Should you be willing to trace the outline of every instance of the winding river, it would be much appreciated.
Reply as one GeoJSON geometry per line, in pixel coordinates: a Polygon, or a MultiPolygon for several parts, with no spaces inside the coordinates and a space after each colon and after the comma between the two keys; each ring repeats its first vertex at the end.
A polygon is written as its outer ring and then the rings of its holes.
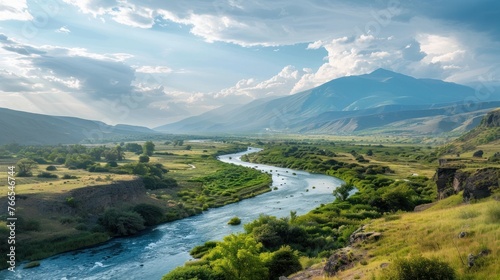
{"type": "Polygon", "coordinates": [[[224,236],[237,232],[243,232],[243,225],[235,226],[227,225],[228,220],[235,215],[241,218],[242,224],[250,222],[263,213],[279,217],[289,216],[290,211],[297,211],[297,214],[304,214],[323,203],[327,203],[333,200],[332,190],[343,182],[339,179],[324,175],[312,174],[302,171],[244,162],[240,160],[242,155],[258,151],[256,148],[249,148],[246,152],[220,156],[221,161],[258,169],[272,174],[273,183],[272,187],[278,189],[261,195],[219,208],[211,209],[199,215],[160,225],[137,236],[124,238],[117,238],[96,247],[66,253],[42,260],[40,266],[32,269],[17,269],[14,273],[6,270],[0,271],[0,279],[55,279],[59,280],[106,279],[161,279],[162,276],[176,267],[191,259],[188,252],[193,247],[210,240],[221,240],[224,236]]]}

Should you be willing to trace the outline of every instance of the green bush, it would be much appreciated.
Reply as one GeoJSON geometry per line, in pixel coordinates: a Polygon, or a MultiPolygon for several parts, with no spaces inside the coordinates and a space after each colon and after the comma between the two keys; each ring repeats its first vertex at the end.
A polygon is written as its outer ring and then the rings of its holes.
{"type": "Polygon", "coordinates": [[[159,207],[155,205],[143,203],[136,205],[133,209],[133,210],[141,215],[145,222],[145,226],[150,226],[155,225],[161,223],[164,219],[163,210],[159,207]]]}
{"type": "Polygon", "coordinates": [[[103,216],[99,221],[101,225],[105,227],[110,233],[116,236],[125,236],[134,234],[141,230],[145,229],[144,223],[144,219],[139,213],[131,211],[120,211],[112,208],[107,210],[106,210],[103,216]]]}
{"type": "Polygon", "coordinates": [[[230,225],[240,225],[241,223],[241,219],[237,217],[234,217],[230,219],[228,223],[230,225]]]}
{"type": "Polygon", "coordinates": [[[222,274],[214,272],[210,267],[206,266],[185,266],[183,267],[179,267],[173,270],[169,273],[163,276],[162,280],[220,280],[226,280],[222,274]]]}
{"type": "Polygon", "coordinates": [[[281,276],[287,276],[298,271],[303,270],[297,253],[292,250],[290,246],[283,246],[278,251],[274,252],[270,260],[267,265],[269,272],[269,279],[272,280],[277,279],[281,276]]]}
{"type": "Polygon", "coordinates": [[[46,171],[56,171],[57,170],[56,166],[52,165],[50,165],[46,167],[46,171]]]}
{"type": "Polygon", "coordinates": [[[431,259],[422,257],[415,257],[408,259],[399,259],[392,263],[388,268],[384,270],[381,276],[380,280],[420,280],[418,279],[427,280],[452,280],[457,279],[455,272],[451,266],[447,263],[434,258],[431,259]]]}

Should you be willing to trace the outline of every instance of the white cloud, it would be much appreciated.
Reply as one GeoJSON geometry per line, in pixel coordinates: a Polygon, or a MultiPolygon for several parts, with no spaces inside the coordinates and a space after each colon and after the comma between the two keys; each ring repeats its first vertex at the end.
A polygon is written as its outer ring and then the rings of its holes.
{"type": "Polygon", "coordinates": [[[151,74],[160,73],[171,73],[173,70],[171,68],[164,66],[142,66],[136,68],[136,71],[142,73],[147,73],[151,74]]]}
{"type": "Polygon", "coordinates": [[[57,33],[69,34],[71,31],[65,26],[62,27],[56,30],[57,33]]]}
{"type": "Polygon", "coordinates": [[[260,82],[254,79],[244,79],[237,82],[235,86],[224,89],[214,95],[215,99],[231,98],[235,99],[234,96],[239,96],[241,100],[245,100],[250,101],[254,99],[271,96],[288,95],[304,73],[304,71],[297,70],[292,66],[290,65],[285,67],[276,75],[267,80],[260,82]]]}
{"type": "Polygon", "coordinates": [[[32,15],[29,13],[26,0],[0,0],[0,21],[11,20],[28,21],[33,19],[32,15]]]}

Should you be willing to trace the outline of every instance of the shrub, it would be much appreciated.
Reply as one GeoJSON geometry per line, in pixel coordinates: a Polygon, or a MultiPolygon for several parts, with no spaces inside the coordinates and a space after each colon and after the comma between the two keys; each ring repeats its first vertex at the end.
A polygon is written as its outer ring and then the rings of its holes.
{"type": "Polygon", "coordinates": [[[149,156],[145,155],[141,155],[139,158],[139,162],[142,163],[148,163],[150,159],[149,156]]]}
{"type": "Polygon", "coordinates": [[[185,266],[176,268],[169,273],[163,276],[162,280],[189,280],[193,279],[202,280],[225,280],[222,274],[213,271],[210,267],[206,266],[185,266]]]}
{"type": "Polygon", "coordinates": [[[62,178],[63,179],[76,179],[79,177],[71,175],[67,174],[64,174],[62,178]]]}
{"type": "Polygon", "coordinates": [[[473,153],[473,157],[477,157],[481,158],[482,157],[484,152],[482,150],[478,150],[473,153]]]}
{"type": "Polygon", "coordinates": [[[144,229],[144,219],[139,213],[131,211],[120,211],[113,208],[106,210],[103,216],[100,220],[100,224],[104,226],[111,234],[118,236],[125,236],[134,234],[139,231],[144,229]]]}
{"type": "Polygon", "coordinates": [[[267,265],[269,269],[269,279],[277,279],[281,276],[287,276],[298,271],[302,270],[302,267],[298,257],[297,253],[292,250],[290,246],[283,246],[278,251],[274,252],[270,260],[267,265]]]}
{"type": "Polygon", "coordinates": [[[46,171],[56,171],[57,170],[56,166],[52,165],[50,165],[46,167],[46,171]]]}
{"type": "Polygon", "coordinates": [[[455,272],[451,266],[447,263],[434,258],[414,257],[409,259],[399,259],[392,263],[382,274],[381,280],[413,280],[417,279],[436,280],[452,280],[457,279],[455,272]]]}
{"type": "Polygon", "coordinates": [[[155,205],[143,203],[136,205],[133,209],[133,210],[141,215],[145,222],[145,226],[150,226],[158,224],[163,221],[164,216],[163,214],[163,210],[159,207],[155,205]]]}
{"type": "Polygon", "coordinates": [[[234,217],[230,219],[228,223],[230,225],[240,225],[241,223],[241,219],[237,217],[234,217]]]}

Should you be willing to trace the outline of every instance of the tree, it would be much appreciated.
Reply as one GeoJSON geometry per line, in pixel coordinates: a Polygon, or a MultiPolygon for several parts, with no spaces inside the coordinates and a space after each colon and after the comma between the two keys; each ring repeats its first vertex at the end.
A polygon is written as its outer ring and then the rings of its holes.
{"type": "Polygon", "coordinates": [[[484,153],[483,150],[478,150],[473,153],[473,157],[477,157],[481,158],[482,157],[484,153]]]}
{"type": "Polygon", "coordinates": [[[259,255],[262,248],[262,244],[256,242],[254,238],[246,234],[233,234],[225,237],[223,242],[218,243],[216,247],[210,252],[207,258],[212,261],[211,263],[215,271],[224,275],[225,279],[244,280],[262,280],[267,279],[268,270],[259,255]]]}
{"type": "Polygon", "coordinates": [[[155,148],[155,144],[151,141],[148,141],[144,143],[143,148],[143,153],[148,156],[152,156],[154,152],[155,148]]]}
{"type": "Polygon", "coordinates": [[[337,200],[341,201],[345,201],[349,196],[349,192],[353,190],[355,188],[353,184],[349,183],[345,183],[347,184],[343,184],[337,188],[333,191],[333,195],[335,196],[337,200]]]}
{"type": "Polygon", "coordinates": [[[140,157],[139,155],[139,162],[141,163],[145,163],[149,162],[150,159],[149,156],[145,155],[141,155],[140,157]]]}
{"type": "Polygon", "coordinates": [[[272,280],[277,279],[281,276],[287,276],[298,271],[302,270],[302,267],[300,263],[299,258],[296,252],[292,250],[290,246],[287,245],[280,248],[278,251],[274,252],[268,264],[269,272],[269,279],[272,280]]]}
{"type": "Polygon", "coordinates": [[[38,165],[34,160],[25,158],[20,160],[19,160],[16,165],[17,165],[17,176],[22,177],[28,177],[32,176],[32,170],[38,167],[38,165]]]}

